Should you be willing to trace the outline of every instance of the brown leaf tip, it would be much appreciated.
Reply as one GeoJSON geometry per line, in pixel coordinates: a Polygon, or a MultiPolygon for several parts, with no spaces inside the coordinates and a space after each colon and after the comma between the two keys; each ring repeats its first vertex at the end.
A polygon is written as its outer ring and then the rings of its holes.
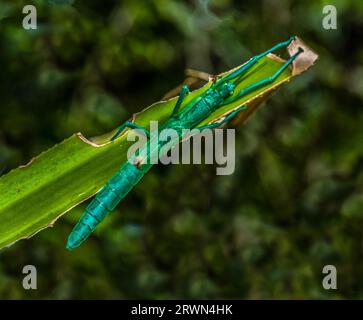
{"type": "Polygon", "coordinates": [[[318,55],[299,38],[295,36],[295,38],[287,48],[288,53],[289,53],[291,57],[294,53],[295,54],[301,47],[304,51],[294,60],[293,65],[292,75],[294,76],[299,74],[311,67],[315,62],[318,58],[318,55]]]}

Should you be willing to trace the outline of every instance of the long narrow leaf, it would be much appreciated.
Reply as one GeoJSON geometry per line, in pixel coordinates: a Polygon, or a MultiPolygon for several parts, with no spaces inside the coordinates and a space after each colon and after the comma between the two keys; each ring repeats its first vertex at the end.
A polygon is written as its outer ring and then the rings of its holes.
{"type": "MultiPolygon", "coordinates": [[[[132,142],[127,142],[126,133],[113,142],[109,142],[114,131],[89,141],[79,133],[74,135],[44,152],[34,159],[27,165],[16,169],[0,178],[0,248],[11,244],[20,239],[29,237],[41,230],[53,224],[60,216],[96,193],[113,175],[126,159],[127,151],[132,142]]],[[[255,111],[257,106],[281,85],[311,66],[318,57],[298,39],[289,48],[290,54],[296,50],[297,45],[303,46],[305,51],[294,64],[292,69],[286,69],[275,82],[248,95],[233,103],[220,108],[203,122],[208,123],[216,121],[243,104],[248,104],[249,108],[245,111],[241,111],[238,119],[239,123],[244,123],[249,116],[255,111]]],[[[237,90],[270,76],[280,68],[283,62],[280,58],[271,55],[262,59],[248,72],[237,90]]],[[[135,115],[134,121],[143,126],[148,127],[151,120],[157,120],[162,123],[168,118],[176,102],[176,98],[156,103],[135,115]]],[[[211,81],[204,86],[188,95],[182,107],[208,89],[211,81]]]]}

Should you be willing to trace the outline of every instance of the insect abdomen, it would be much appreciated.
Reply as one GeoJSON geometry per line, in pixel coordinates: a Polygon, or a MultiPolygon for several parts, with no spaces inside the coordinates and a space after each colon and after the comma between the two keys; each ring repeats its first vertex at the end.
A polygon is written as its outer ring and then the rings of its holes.
{"type": "Polygon", "coordinates": [[[72,231],[68,239],[67,246],[68,249],[72,249],[79,246],[95,229],[96,227],[117,205],[132,189],[139,181],[145,173],[134,166],[133,164],[126,162],[121,168],[101,190],[87,207],[84,213],[72,231]]]}
{"type": "Polygon", "coordinates": [[[144,172],[136,168],[136,166],[128,162],[126,162],[122,167],[110,180],[105,186],[97,195],[95,199],[98,199],[100,203],[111,212],[118,204],[132,189],[139,181],[143,176],[144,172]]]}

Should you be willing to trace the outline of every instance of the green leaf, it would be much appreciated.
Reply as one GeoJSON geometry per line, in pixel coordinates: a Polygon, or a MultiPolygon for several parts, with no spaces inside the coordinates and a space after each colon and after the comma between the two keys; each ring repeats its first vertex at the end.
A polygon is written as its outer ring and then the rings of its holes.
{"type": "MultiPolygon", "coordinates": [[[[0,248],[10,245],[20,239],[29,237],[41,230],[52,225],[59,217],[80,203],[93,196],[114,174],[126,159],[127,150],[131,146],[132,142],[127,141],[125,133],[113,142],[108,142],[116,130],[107,134],[88,140],[79,133],[74,135],[41,154],[25,166],[20,167],[0,178],[0,248]]],[[[286,69],[274,83],[252,93],[231,104],[224,106],[210,116],[202,123],[208,123],[216,121],[243,104],[248,104],[249,108],[241,112],[238,118],[238,123],[244,123],[255,110],[259,104],[263,101],[277,88],[313,64],[317,56],[297,39],[295,46],[298,44],[305,47],[305,51],[296,61],[292,69],[286,69]]],[[[247,74],[237,90],[247,86],[271,75],[279,69],[283,62],[280,58],[271,55],[260,60],[247,74]]],[[[157,120],[161,123],[168,118],[176,102],[176,98],[156,103],[135,115],[133,121],[148,128],[150,120],[157,120]]],[[[186,98],[182,108],[193,99],[199,96],[209,88],[211,81],[201,88],[190,93],[186,98]]],[[[294,48],[290,45],[290,53],[294,48]]]]}

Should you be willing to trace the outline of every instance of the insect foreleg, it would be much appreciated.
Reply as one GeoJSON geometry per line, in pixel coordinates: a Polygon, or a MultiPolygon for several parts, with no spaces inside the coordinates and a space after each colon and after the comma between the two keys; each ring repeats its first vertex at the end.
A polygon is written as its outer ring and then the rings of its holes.
{"type": "Polygon", "coordinates": [[[247,108],[247,105],[244,105],[233,111],[225,117],[222,121],[198,127],[195,129],[199,129],[201,131],[205,129],[213,129],[219,127],[228,122],[237,115],[239,111],[244,110],[247,108]]]}
{"type": "Polygon", "coordinates": [[[263,86],[271,83],[275,81],[282,72],[296,59],[298,55],[302,53],[304,51],[300,46],[298,50],[298,51],[285,62],[272,76],[268,77],[248,86],[240,91],[238,94],[226,100],[225,101],[221,106],[223,106],[227,104],[232,103],[247,94],[263,86]]]}
{"type": "Polygon", "coordinates": [[[118,130],[115,134],[111,139],[111,141],[115,140],[121,133],[122,132],[127,128],[133,129],[140,130],[149,138],[150,136],[150,132],[145,128],[129,121],[126,121],[125,123],[120,126],[118,130]]]}
{"type": "Polygon", "coordinates": [[[178,112],[181,105],[184,99],[185,95],[189,93],[190,91],[188,86],[187,85],[183,85],[181,90],[177,101],[172,113],[171,117],[175,116],[178,112]]]}
{"type": "Polygon", "coordinates": [[[282,47],[288,46],[294,39],[295,41],[295,37],[293,36],[288,40],[284,42],[282,42],[274,46],[268,50],[262,53],[251,58],[248,62],[241,66],[241,67],[225,77],[222,80],[223,83],[227,81],[229,81],[240,76],[253,66],[258,60],[282,47]]]}

